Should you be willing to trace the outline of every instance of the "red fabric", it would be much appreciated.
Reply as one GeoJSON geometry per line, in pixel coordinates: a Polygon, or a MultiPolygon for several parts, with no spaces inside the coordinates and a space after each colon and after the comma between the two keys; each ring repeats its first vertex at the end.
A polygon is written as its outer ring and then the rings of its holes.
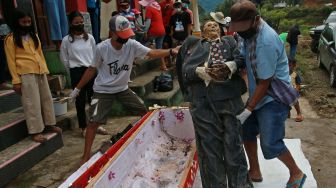
{"type": "Polygon", "coordinates": [[[190,167],[188,172],[187,177],[183,185],[183,188],[188,188],[193,187],[192,184],[193,186],[196,176],[196,175],[198,168],[199,164],[198,163],[198,159],[197,152],[195,152],[193,157],[193,161],[190,167]]]}
{"type": "Polygon", "coordinates": [[[164,0],[159,3],[161,7],[163,22],[163,23],[165,27],[169,25],[171,16],[173,15],[174,8],[173,7],[173,0],[170,0],[168,3],[167,0],[164,0]]]}
{"type": "Polygon", "coordinates": [[[235,32],[232,32],[228,31],[227,30],[226,35],[234,36],[235,34],[235,32]]]}
{"type": "Polygon", "coordinates": [[[162,16],[161,11],[154,8],[150,6],[147,6],[146,9],[146,14],[145,18],[148,19],[152,20],[151,21],[150,27],[148,33],[149,36],[164,36],[165,34],[165,28],[164,28],[162,16]]]}
{"type": "Polygon", "coordinates": [[[87,7],[86,0],[74,0],[68,1],[69,0],[65,1],[66,5],[66,12],[68,13],[74,11],[87,12],[87,7]]]}

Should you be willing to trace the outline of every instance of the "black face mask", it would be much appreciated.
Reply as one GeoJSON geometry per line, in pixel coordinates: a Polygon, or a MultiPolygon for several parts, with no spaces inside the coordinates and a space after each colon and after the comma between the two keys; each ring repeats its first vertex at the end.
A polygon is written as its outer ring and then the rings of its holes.
{"type": "Polygon", "coordinates": [[[128,39],[127,37],[127,39],[123,39],[119,37],[118,37],[116,41],[121,44],[123,44],[127,43],[128,39]]]}
{"type": "Polygon", "coordinates": [[[252,27],[248,29],[248,30],[240,32],[237,32],[241,37],[245,39],[249,39],[254,36],[257,32],[256,28],[252,27]]]}
{"type": "Polygon", "coordinates": [[[84,32],[84,24],[79,24],[77,25],[72,25],[71,27],[74,31],[79,32],[84,32]]]}
{"type": "Polygon", "coordinates": [[[29,33],[30,33],[31,29],[31,26],[20,26],[20,30],[23,35],[25,35],[29,33]]]}

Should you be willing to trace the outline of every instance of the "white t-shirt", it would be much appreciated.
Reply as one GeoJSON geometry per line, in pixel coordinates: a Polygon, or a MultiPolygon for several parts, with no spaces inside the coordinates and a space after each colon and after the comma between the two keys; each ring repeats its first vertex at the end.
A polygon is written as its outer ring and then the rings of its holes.
{"type": "Polygon", "coordinates": [[[113,47],[111,43],[111,39],[107,39],[99,44],[98,43],[92,66],[97,68],[98,72],[93,88],[95,92],[100,93],[117,93],[128,89],[128,83],[130,76],[133,64],[135,58],[143,58],[149,53],[150,49],[144,46],[135,40],[129,39],[127,43],[123,45],[122,49],[118,50],[113,47]]]}
{"type": "Polygon", "coordinates": [[[62,41],[60,51],[60,58],[63,63],[67,69],[71,68],[80,67],[88,67],[91,65],[93,58],[94,53],[96,46],[95,40],[92,35],[88,34],[88,40],[84,40],[83,35],[78,36],[74,36],[75,41],[71,42],[70,41],[69,35],[65,36],[62,41]]]}

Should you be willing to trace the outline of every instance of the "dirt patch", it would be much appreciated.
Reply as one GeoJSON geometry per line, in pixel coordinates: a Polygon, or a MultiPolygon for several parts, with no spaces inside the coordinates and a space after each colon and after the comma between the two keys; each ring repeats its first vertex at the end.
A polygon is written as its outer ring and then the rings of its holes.
{"type": "Polygon", "coordinates": [[[335,118],[336,106],[336,89],[329,86],[329,74],[327,70],[322,68],[322,69],[318,67],[317,59],[317,55],[312,52],[311,51],[309,46],[310,42],[310,37],[301,37],[299,42],[297,58],[298,62],[298,69],[302,76],[303,80],[303,85],[306,85],[302,90],[301,95],[306,98],[307,98],[314,111],[321,117],[328,118],[335,118]]]}

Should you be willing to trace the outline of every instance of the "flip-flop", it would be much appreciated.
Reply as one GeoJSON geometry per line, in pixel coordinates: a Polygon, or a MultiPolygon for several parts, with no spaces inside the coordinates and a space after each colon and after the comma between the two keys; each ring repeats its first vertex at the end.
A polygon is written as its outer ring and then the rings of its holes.
{"type": "Polygon", "coordinates": [[[262,176],[261,178],[250,178],[252,182],[262,182],[263,180],[262,176]]]}
{"type": "Polygon", "coordinates": [[[81,129],[81,135],[84,139],[86,134],[86,129],[81,129]]]}
{"type": "Polygon", "coordinates": [[[100,126],[97,128],[97,134],[106,135],[108,135],[109,134],[107,130],[100,126]]]}
{"type": "Polygon", "coordinates": [[[52,125],[48,125],[46,126],[45,127],[45,131],[48,132],[54,132],[58,134],[61,134],[62,133],[62,129],[56,126],[52,125]]]}
{"type": "Polygon", "coordinates": [[[43,142],[47,141],[47,139],[43,134],[39,133],[35,134],[34,134],[31,136],[32,140],[39,143],[43,143],[43,142]]]}
{"type": "Polygon", "coordinates": [[[297,188],[302,188],[304,184],[307,177],[306,174],[303,174],[303,177],[301,179],[293,181],[292,183],[288,183],[286,186],[286,188],[291,188],[292,186],[299,185],[299,187],[297,188]]]}

